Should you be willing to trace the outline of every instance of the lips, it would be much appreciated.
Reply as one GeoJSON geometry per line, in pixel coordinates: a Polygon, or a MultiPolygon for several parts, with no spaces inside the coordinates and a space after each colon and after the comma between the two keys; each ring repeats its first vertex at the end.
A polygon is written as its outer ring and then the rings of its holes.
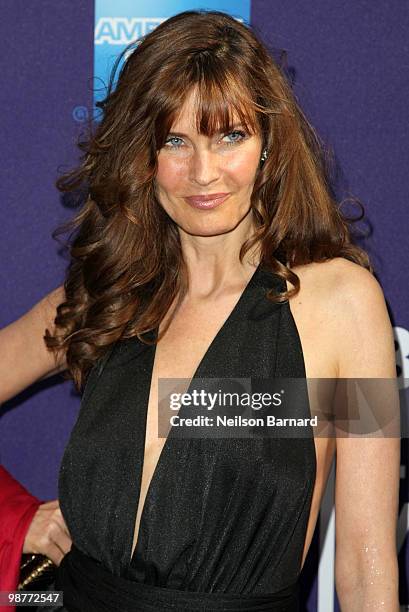
{"type": "Polygon", "coordinates": [[[191,196],[184,198],[188,203],[196,208],[202,208],[206,209],[215,207],[224,202],[226,198],[231,194],[227,193],[214,193],[216,194],[200,195],[191,196]]]}

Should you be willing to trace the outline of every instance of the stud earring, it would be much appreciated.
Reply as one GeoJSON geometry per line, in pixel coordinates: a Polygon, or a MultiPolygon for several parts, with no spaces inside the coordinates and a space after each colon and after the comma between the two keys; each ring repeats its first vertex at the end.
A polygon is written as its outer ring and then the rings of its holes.
{"type": "Polygon", "coordinates": [[[260,159],[261,163],[265,163],[264,162],[267,158],[267,149],[264,149],[263,151],[260,159]]]}

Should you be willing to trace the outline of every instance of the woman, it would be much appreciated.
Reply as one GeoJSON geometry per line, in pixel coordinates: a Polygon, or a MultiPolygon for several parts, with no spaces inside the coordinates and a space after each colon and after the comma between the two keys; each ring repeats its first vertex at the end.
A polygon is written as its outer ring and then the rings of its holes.
{"type": "MultiPolygon", "coordinates": [[[[342,609],[351,612],[376,604],[394,612],[398,610],[397,563],[395,536],[399,474],[399,439],[300,438],[296,439],[192,439],[158,438],[159,379],[233,378],[396,378],[393,336],[382,292],[365,252],[353,244],[350,229],[331,193],[321,144],[299,107],[283,74],[251,28],[218,11],[187,11],[171,17],[138,42],[122,68],[114,91],[112,75],[100,125],[81,147],[85,154],[80,167],[56,182],[61,191],[88,190],[88,198],[71,226],[79,228],[71,247],[72,258],[51,334],[47,328],[44,344],[57,355],[53,365],[43,351],[41,375],[65,370],[83,392],[80,413],[63,457],[59,483],[60,510],[40,507],[27,532],[24,551],[43,552],[59,565],[57,587],[63,590],[66,610],[298,610],[298,579],[312,538],[329,469],[336,450],[336,586],[342,609]],[[41,528],[52,513],[54,526],[47,543],[39,546],[41,528]],[[371,471],[363,486],[360,474],[371,471]]],[[[42,311],[51,314],[60,287],[42,311]]],[[[302,405],[298,416],[308,415],[308,406],[302,405]]]]}

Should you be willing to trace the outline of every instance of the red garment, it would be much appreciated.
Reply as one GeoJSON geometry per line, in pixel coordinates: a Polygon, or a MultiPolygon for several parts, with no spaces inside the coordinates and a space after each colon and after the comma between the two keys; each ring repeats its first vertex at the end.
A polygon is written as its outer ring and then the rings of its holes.
{"type": "MultiPolygon", "coordinates": [[[[0,465],[0,591],[16,591],[18,582],[22,551],[26,534],[34,515],[40,504],[45,503],[27,491],[4,467],[0,465]]],[[[1,612],[15,612],[15,606],[0,606],[1,612]]]]}

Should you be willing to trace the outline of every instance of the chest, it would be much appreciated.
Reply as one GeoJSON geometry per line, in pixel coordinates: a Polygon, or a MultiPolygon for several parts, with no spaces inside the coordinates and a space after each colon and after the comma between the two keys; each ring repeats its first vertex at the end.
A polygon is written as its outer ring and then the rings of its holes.
{"type": "MultiPolygon", "coordinates": [[[[163,378],[186,379],[186,389],[190,380],[205,357],[213,340],[231,311],[235,300],[233,298],[219,303],[188,306],[184,307],[172,319],[164,335],[157,345],[153,367],[149,398],[145,444],[146,454],[146,467],[148,472],[153,470],[166,438],[158,438],[158,406],[160,402],[158,379],[163,378]]],[[[326,332],[325,320],[314,302],[305,295],[299,294],[290,303],[290,309],[301,341],[307,378],[328,378],[336,376],[336,363],[334,351],[330,336],[326,332]]],[[[315,439],[319,473],[328,449],[328,439],[315,439]]],[[[165,317],[164,324],[168,323],[165,317]]],[[[186,390],[181,388],[177,391],[186,390]]]]}
{"type": "MultiPolygon", "coordinates": [[[[169,309],[169,314],[161,323],[159,331],[160,338],[152,355],[150,380],[146,387],[147,397],[146,423],[139,497],[136,513],[131,557],[141,536],[145,533],[149,520],[153,491],[151,485],[156,474],[156,491],[160,489],[158,477],[164,472],[165,459],[170,459],[170,454],[161,456],[167,439],[158,435],[159,410],[162,402],[160,379],[176,379],[170,382],[178,386],[174,390],[180,393],[187,390],[191,379],[206,372],[204,376],[247,376],[262,377],[286,370],[281,369],[287,358],[290,372],[301,372],[299,345],[301,343],[307,377],[323,377],[332,376],[334,364],[331,356],[324,325],[312,303],[305,299],[290,302],[290,319],[288,307],[266,308],[264,299],[259,299],[259,292],[253,293],[254,287],[243,294],[232,295],[211,303],[207,300],[197,303],[185,302],[175,314],[169,309]],[[278,354],[284,361],[279,368],[274,368],[278,354]],[[161,470],[157,469],[162,457],[161,470]],[[228,371],[235,374],[222,374],[228,371]],[[293,316],[295,325],[290,321],[293,316]],[[286,358],[287,352],[292,357],[286,358]]],[[[328,463],[327,447],[319,439],[314,441],[317,461],[316,504],[310,523],[315,523],[328,463]]],[[[302,486],[304,460],[299,454],[292,459],[284,462],[281,468],[294,470],[289,479],[302,486]]],[[[245,474],[247,470],[246,461],[239,470],[237,461],[229,455],[225,462],[225,469],[232,465],[234,474],[245,474]]],[[[278,442],[274,449],[279,464],[285,454],[280,453],[278,442]]],[[[272,462],[270,478],[276,478],[276,471],[272,462]]],[[[243,491],[251,484],[249,480],[243,487],[243,491]]],[[[262,469],[270,469],[265,461],[262,469]]],[[[195,467],[200,471],[201,464],[195,467]]],[[[166,388],[169,393],[168,380],[166,388]]]]}

